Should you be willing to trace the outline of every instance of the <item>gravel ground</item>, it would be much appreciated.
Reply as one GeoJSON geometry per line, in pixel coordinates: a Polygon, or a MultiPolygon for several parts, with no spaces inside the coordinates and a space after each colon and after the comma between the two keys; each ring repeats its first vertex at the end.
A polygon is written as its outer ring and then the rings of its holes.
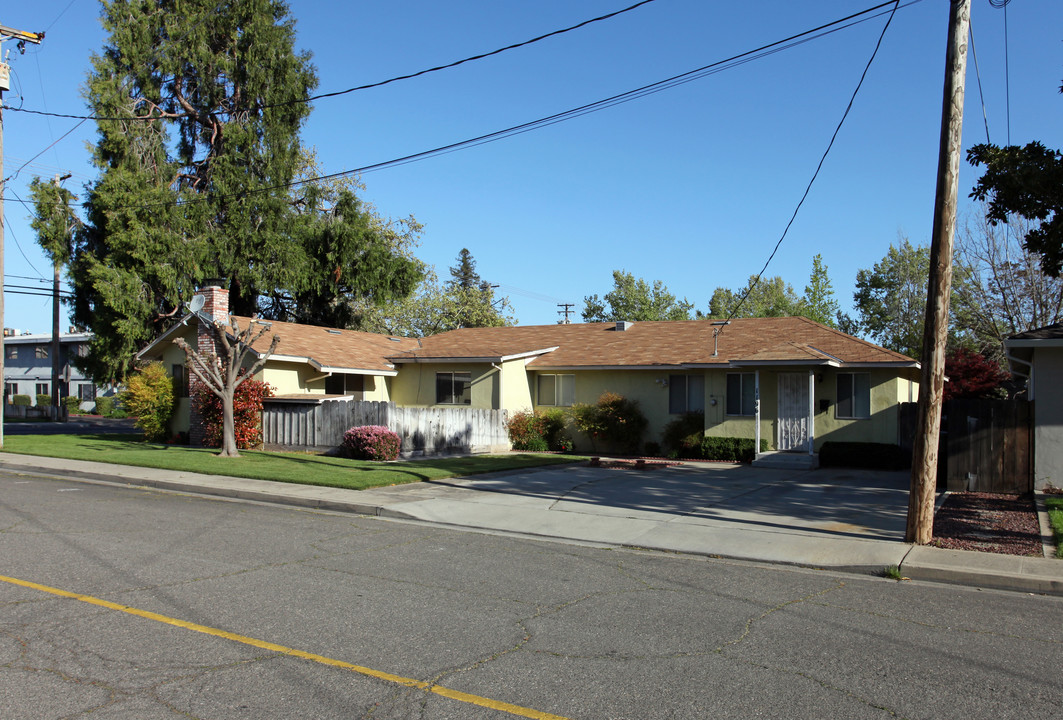
{"type": "Polygon", "coordinates": [[[951,493],[935,516],[932,545],[945,548],[1030,556],[1042,556],[1041,535],[1033,495],[1012,495],[968,492],[970,493],[951,493]]]}

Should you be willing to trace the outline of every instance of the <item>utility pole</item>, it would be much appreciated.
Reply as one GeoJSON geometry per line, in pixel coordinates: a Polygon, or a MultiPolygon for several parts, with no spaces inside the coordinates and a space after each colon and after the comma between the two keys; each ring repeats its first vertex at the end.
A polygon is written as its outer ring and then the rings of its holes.
{"type": "Polygon", "coordinates": [[[575,305],[572,303],[558,303],[557,306],[563,309],[558,311],[558,315],[563,315],[563,320],[558,321],[558,324],[570,324],[569,316],[571,312],[571,308],[575,305]]]}
{"type": "MultiPolygon", "coordinates": [[[[3,379],[4,373],[5,350],[3,346],[2,331],[4,324],[3,281],[3,248],[4,244],[3,217],[4,188],[3,161],[3,92],[10,89],[10,72],[2,49],[4,40],[16,40],[19,51],[24,52],[25,43],[30,42],[36,44],[40,44],[44,37],[44,32],[36,33],[17,30],[0,25],[0,382],[4,382],[4,387],[6,392],[6,383],[3,379]]],[[[6,408],[7,397],[5,392],[3,396],[3,403],[5,407],[0,408],[0,450],[3,446],[3,412],[6,408]]]]}
{"type": "Polygon", "coordinates": [[[938,446],[944,382],[944,361],[951,287],[953,242],[957,210],[958,175],[962,148],[962,125],[968,33],[970,21],[970,0],[951,0],[935,204],[923,346],[916,432],[913,445],[913,461],[905,541],[922,545],[931,542],[933,530],[933,516],[938,460],[938,446]]]}

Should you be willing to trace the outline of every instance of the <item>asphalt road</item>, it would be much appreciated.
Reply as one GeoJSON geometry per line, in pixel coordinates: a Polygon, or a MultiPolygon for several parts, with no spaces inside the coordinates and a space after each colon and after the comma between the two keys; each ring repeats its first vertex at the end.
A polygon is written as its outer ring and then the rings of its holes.
{"type": "Polygon", "coordinates": [[[1058,718],[1063,702],[1058,673],[1063,661],[1063,600],[697,558],[534,541],[377,519],[226,501],[90,483],[0,474],[0,718],[373,718],[617,718],[1058,718]]]}
{"type": "Polygon", "coordinates": [[[134,427],[132,419],[124,419],[106,418],[95,416],[72,416],[70,420],[66,422],[34,421],[21,421],[4,420],[4,435],[40,435],[63,434],[128,434],[141,432],[134,427]]]}

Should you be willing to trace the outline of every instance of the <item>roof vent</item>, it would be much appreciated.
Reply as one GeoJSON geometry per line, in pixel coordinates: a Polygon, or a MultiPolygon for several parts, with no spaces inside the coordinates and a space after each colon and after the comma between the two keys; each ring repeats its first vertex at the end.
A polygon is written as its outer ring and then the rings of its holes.
{"type": "Polygon", "coordinates": [[[326,329],[326,333],[338,335],[342,334],[340,330],[332,329],[326,329]]]}
{"type": "Polygon", "coordinates": [[[617,321],[615,327],[615,331],[625,331],[631,328],[635,323],[631,321],[617,321]]]}

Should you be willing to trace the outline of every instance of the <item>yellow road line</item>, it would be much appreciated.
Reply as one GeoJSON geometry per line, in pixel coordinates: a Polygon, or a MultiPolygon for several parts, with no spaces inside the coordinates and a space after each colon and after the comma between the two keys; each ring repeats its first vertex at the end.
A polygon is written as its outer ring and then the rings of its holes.
{"type": "Polygon", "coordinates": [[[568,720],[561,716],[471,694],[381,671],[211,627],[112,602],[98,598],[15,578],[0,575],[0,581],[75,600],[201,633],[351,671],[359,674],[393,683],[426,691],[451,699],[534,720],[568,720]]]}

